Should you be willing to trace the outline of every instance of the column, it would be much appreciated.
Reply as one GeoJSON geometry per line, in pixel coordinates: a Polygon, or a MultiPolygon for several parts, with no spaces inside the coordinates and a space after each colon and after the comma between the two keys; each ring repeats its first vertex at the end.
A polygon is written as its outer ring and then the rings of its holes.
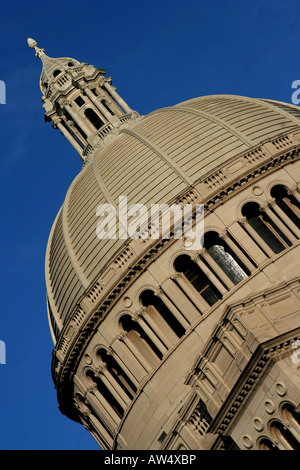
{"type": "Polygon", "coordinates": [[[140,314],[139,314],[132,318],[135,321],[140,325],[142,329],[163,355],[168,351],[167,349],[156,335],[148,325],[140,314]]]}
{"type": "Polygon", "coordinates": [[[149,373],[152,369],[152,367],[132,342],[128,339],[127,334],[126,332],[123,332],[119,337],[118,339],[123,342],[127,346],[129,350],[140,364],[141,364],[147,373],[149,373]]]}
{"type": "Polygon", "coordinates": [[[146,321],[151,328],[155,331],[157,335],[168,349],[172,348],[172,344],[169,340],[161,330],[157,331],[158,326],[149,314],[146,307],[145,307],[141,309],[141,311],[137,314],[141,317],[146,321]]]}
{"type": "Polygon", "coordinates": [[[111,84],[106,81],[103,82],[104,89],[105,87],[110,94],[117,102],[126,113],[131,113],[132,111],[130,107],[127,104],[119,95],[114,89],[111,85],[111,84]]]}
{"type": "Polygon", "coordinates": [[[119,123],[119,120],[114,116],[109,113],[109,112],[101,102],[93,93],[87,86],[83,88],[83,89],[85,93],[97,108],[106,119],[108,122],[112,123],[114,122],[119,123]]]}
{"type": "Polygon", "coordinates": [[[124,358],[124,364],[127,371],[130,371],[130,376],[135,378],[133,382],[138,386],[143,379],[148,370],[137,358],[133,352],[125,342],[125,338],[122,337],[126,334],[125,332],[115,338],[112,345],[117,355],[118,359],[120,357],[124,358]]]}
{"type": "Polygon", "coordinates": [[[101,399],[102,398],[99,392],[98,392],[96,384],[95,384],[87,388],[86,393],[86,399],[91,406],[94,411],[99,417],[106,425],[110,429],[115,427],[115,425],[119,423],[120,419],[118,415],[113,410],[109,413],[103,405],[101,399]]]}
{"type": "Polygon", "coordinates": [[[175,275],[170,278],[179,285],[190,300],[198,309],[200,313],[203,313],[211,307],[208,304],[201,296],[185,277],[183,273],[176,273],[175,275]]]}
{"type": "Polygon", "coordinates": [[[187,329],[190,325],[187,320],[183,317],[182,313],[178,310],[166,295],[163,291],[163,290],[159,288],[158,290],[154,292],[155,296],[158,296],[166,306],[172,313],[174,316],[183,327],[185,329],[187,329]]]}
{"type": "Polygon", "coordinates": [[[271,209],[270,206],[274,207],[273,206],[277,203],[274,201],[272,201],[265,205],[262,209],[274,223],[278,228],[286,237],[292,244],[296,241],[296,238],[282,222],[271,209]]]}
{"type": "Polygon", "coordinates": [[[272,207],[273,209],[276,213],[284,222],[295,235],[299,238],[300,238],[300,231],[298,227],[295,224],[287,215],[276,202],[276,200],[270,200],[272,201],[268,201],[273,203],[272,207]]]}
{"type": "MultiPolygon", "coordinates": [[[[213,273],[199,257],[198,253],[197,255],[192,258],[192,260],[196,263],[211,282],[214,286],[218,289],[222,296],[227,293],[227,289],[224,286],[219,280],[213,273]]],[[[202,254],[202,249],[200,253],[202,254]]]]}
{"type": "Polygon", "coordinates": [[[125,392],[120,386],[113,376],[107,368],[108,367],[104,364],[103,364],[96,369],[95,373],[103,382],[115,397],[117,393],[118,394],[120,399],[120,404],[124,410],[131,401],[130,399],[125,392]]]}
{"type": "Polygon", "coordinates": [[[62,107],[66,109],[66,110],[78,125],[84,132],[87,136],[87,137],[92,134],[92,132],[81,117],[80,115],[73,111],[72,107],[71,106],[68,102],[64,102],[62,105],[62,107]]]}
{"type": "Polygon", "coordinates": [[[273,251],[264,241],[253,228],[249,223],[245,216],[239,222],[242,226],[254,240],[259,247],[263,250],[268,257],[272,257],[274,255],[273,251]]]}
{"type": "Polygon", "coordinates": [[[111,348],[109,348],[108,353],[108,355],[111,355],[118,364],[120,366],[121,370],[124,370],[124,372],[135,386],[138,387],[139,383],[138,381],[133,374],[128,368],[125,363],[121,360],[117,353],[111,348]]]}
{"type": "Polygon", "coordinates": [[[255,266],[253,264],[241,250],[236,244],[236,243],[232,241],[228,234],[226,230],[224,232],[220,234],[220,237],[237,256],[238,258],[244,265],[249,271],[251,274],[253,270],[255,270],[255,266]]]}
{"type": "Polygon", "coordinates": [[[81,156],[82,154],[83,149],[76,140],[67,130],[63,125],[61,122],[61,120],[58,121],[54,123],[54,124],[68,140],[75,149],[81,156]]]}
{"type": "Polygon", "coordinates": [[[230,289],[235,286],[234,285],[234,284],[228,277],[216,262],[209,254],[207,250],[204,247],[200,252],[200,256],[204,258],[210,266],[212,269],[219,277],[226,286],[229,290],[230,289]]]}

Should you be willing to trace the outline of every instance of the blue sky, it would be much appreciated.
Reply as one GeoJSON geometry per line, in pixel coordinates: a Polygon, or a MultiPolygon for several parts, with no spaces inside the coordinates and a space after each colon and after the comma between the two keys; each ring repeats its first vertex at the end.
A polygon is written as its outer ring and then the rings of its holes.
{"type": "Polygon", "coordinates": [[[300,4],[298,0],[226,0],[141,0],[89,1],[15,2],[2,0],[0,24],[0,79],[6,83],[6,104],[0,106],[1,151],[0,156],[1,202],[1,296],[0,339],[6,343],[6,364],[0,364],[0,449],[11,450],[34,449],[99,449],[96,443],[83,426],[71,421],[59,412],[50,372],[53,345],[48,328],[44,274],[45,249],[50,229],[70,184],[81,168],[79,156],[64,137],[44,121],[39,82],[41,64],[27,44],[27,38],[32,36],[51,57],[69,56],[105,69],[122,97],[141,114],[201,95],[226,93],[274,99],[291,103],[292,81],[300,79],[299,45],[300,41],[300,4]]]}

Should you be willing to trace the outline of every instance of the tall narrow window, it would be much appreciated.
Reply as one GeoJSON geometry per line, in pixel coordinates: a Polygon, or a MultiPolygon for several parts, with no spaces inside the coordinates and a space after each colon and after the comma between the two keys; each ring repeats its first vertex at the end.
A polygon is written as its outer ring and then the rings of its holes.
{"type": "Polygon", "coordinates": [[[261,439],[260,438],[258,445],[258,449],[261,450],[272,450],[279,451],[279,448],[269,439],[265,437],[261,439]]]}
{"type": "Polygon", "coordinates": [[[257,233],[262,239],[271,249],[276,254],[280,252],[285,249],[286,245],[290,245],[290,243],[282,233],[275,225],[267,215],[261,209],[258,203],[253,202],[249,202],[244,205],[242,209],[242,213],[246,218],[249,224],[257,233]]]}
{"type": "Polygon", "coordinates": [[[85,102],[81,96],[78,96],[78,97],[74,99],[75,102],[80,108],[85,102]]]}
{"type": "Polygon", "coordinates": [[[248,276],[249,272],[245,266],[241,262],[236,255],[228,246],[225,241],[222,240],[216,232],[209,232],[205,234],[204,241],[204,246],[212,257],[224,272],[234,284],[237,284],[248,276]]]}
{"type": "Polygon", "coordinates": [[[101,360],[102,362],[106,364],[108,370],[117,382],[126,393],[131,400],[136,392],[136,387],[131,381],[116,361],[113,356],[108,354],[106,350],[101,349],[97,351],[97,355],[101,360]]]}
{"type": "Polygon", "coordinates": [[[300,228],[300,204],[298,200],[291,194],[289,194],[288,190],[285,186],[281,185],[275,185],[271,190],[271,196],[275,199],[277,204],[298,228],[300,228]]]}
{"type": "Polygon", "coordinates": [[[177,272],[181,272],[194,287],[208,304],[211,306],[216,302],[222,297],[220,293],[217,288],[213,285],[207,277],[201,270],[197,264],[187,255],[181,255],[174,261],[174,266],[177,272]]]}
{"type": "Polygon", "coordinates": [[[143,330],[140,325],[136,322],[128,315],[124,315],[121,319],[121,325],[124,331],[128,332],[128,337],[130,341],[134,344],[139,351],[146,359],[149,362],[154,366],[157,362],[157,358],[161,360],[163,356],[161,352],[158,348],[149,337],[143,330]]]}
{"type": "Polygon", "coordinates": [[[270,426],[270,430],[272,435],[274,439],[278,441],[288,450],[300,450],[300,445],[298,441],[290,431],[279,421],[273,421],[270,426]]]}
{"type": "Polygon", "coordinates": [[[141,293],[141,299],[143,306],[147,307],[147,308],[151,316],[151,309],[155,309],[156,312],[164,319],[167,324],[175,333],[179,338],[183,336],[185,332],[185,330],[183,327],[164,303],[158,296],[155,296],[154,292],[150,290],[147,290],[141,293]]]}
{"type": "Polygon", "coordinates": [[[104,126],[104,123],[95,112],[93,109],[89,108],[85,110],[85,115],[87,118],[93,125],[97,130],[104,126]]]}
{"type": "Polygon", "coordinates": [[[123,416],[124,412],[123,408],[117,400],[114,395],[108,388],[100,377],[96,376],[92,371],[88,371],[86,376],[90,379],[91,383],[96,384],[98,390],[100,394],[107,402],[112,408],[115,412],[120,418],[123,416]]]}

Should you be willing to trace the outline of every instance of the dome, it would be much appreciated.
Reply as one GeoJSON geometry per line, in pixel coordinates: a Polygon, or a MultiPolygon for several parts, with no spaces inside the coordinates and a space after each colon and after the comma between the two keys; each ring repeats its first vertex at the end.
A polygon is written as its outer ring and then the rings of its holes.
{"type": "Polygon", "coordinates": [[[80,300],[102,271],[114,261],[128,241],[120,239],[109,239],[99,240],[96,235],[96,210],[99,204],[107,203],[117,207],[119,196],[124,195],[128,197],[128,204],[142,203],[148,206],[152,203],[170,204],[217,168],[269,139],[299,127],[300,112],[297,107],[280,102],[229,95],[216,95],[192,99],[173,106],[156,110],[132,123],[121,127],[117,135],[96,152],[72,183],[51,230],[46,255],[46,274],[49,318],[54,342],[80,300]]]}

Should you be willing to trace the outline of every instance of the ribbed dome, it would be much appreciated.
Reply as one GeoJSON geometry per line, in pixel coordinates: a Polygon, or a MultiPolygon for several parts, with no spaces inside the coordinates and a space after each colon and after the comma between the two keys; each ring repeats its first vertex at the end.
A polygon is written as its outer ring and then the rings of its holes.
{"type": "Polygon", "coordinates": [[[128,197],[128,204],[142,203],[150,207],[152,203],[168,204],[190,186],[220,165],[267,139],[299,126],[300,113],[295,106],[283,103],[229,95],[199,97],[171,107],[160,109],[149,114],[130,126],[121,128],[119,135],[105,145],[83,169],[70,186],[63,205],[53,225],[48,244],[46,258],[46,276],[50,316],[52,325],[57,325],[59,331],[74,308],[78,300],[103,269],[127,241],[118,239],[99,240],[96,235],[96,209],[99,204],[109,203],[117,207],[119,196],[124,195],[128,197]]]}

